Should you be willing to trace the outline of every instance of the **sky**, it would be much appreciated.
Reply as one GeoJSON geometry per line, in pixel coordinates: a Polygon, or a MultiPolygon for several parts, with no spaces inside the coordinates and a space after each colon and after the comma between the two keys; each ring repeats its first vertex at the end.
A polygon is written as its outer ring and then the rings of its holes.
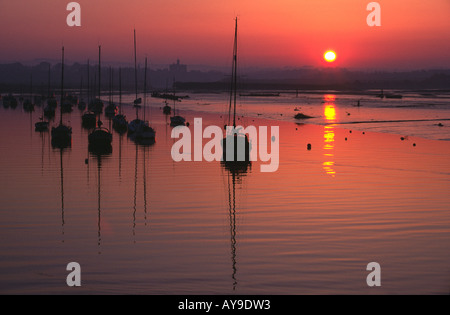
{"type": "Polygon", "coordinates": [[[369,27],[365,21],[369,13],[366,8],[370,0],[171,0],[78,0],[81,7],[81,27],[70,27],[66,24],[68,0],[0,0],[0,62],[27,62],[40,59],[58,60],[63,44],[67,60],[84,62],[88,59],[97,60],[98,45],[102,45],[102,59],[107,62],[133,63],[133,29],[136,29],[138,57],[141,61],[147,56],[151,64],[171,64],[179,57],[181,62],[190,65],[205,65],[223,67],[231,64],[234,29],[234,18],[238,15],[239,31],[239,61],[241,67],[339,67],[365,69],[411,69],[450,68],[450,0],[379,0],[381,11],[381,26],[369,27]],[[337,60],[331,64],[324,61],[323,54],[330,49],[337,53],[337,60]]]}

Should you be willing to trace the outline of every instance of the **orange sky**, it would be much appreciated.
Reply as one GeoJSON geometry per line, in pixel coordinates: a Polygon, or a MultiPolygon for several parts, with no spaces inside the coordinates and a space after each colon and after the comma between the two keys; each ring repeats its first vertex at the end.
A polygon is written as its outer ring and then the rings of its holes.
{"type": "Polygon", "coordinates": [[[28,61],[37,58],[59,58],[61,44],[65,45],[67,60],[84,61],[88,58],[96,60],[97,44],[101,43],[104,61],[133,62],[133,28],[136,27],[138,38],[138,58],[143,59],[147,54],[152,64],[169,64],[179,57],[183,63],[223,66],[229,66],[232,52],[234,16],[239,15],[240,66],[330,66],[323,61],[323,53],[328,49],[334,49],[338,56],[334,66],[351,68],[410,69],[439,67],[450,68],[450,0],[379,0],[381,7],[381,27],[369,27],[366,23],[368,0],[322,0],[318,1],[294,0],[150,0],[79,0],[82,11],[82,27],[69,28],[66,24],[66,5],[71,1],[51,0],[0,0],[0,37],[2,41],[0,52],[0,61],[28,61]]]}

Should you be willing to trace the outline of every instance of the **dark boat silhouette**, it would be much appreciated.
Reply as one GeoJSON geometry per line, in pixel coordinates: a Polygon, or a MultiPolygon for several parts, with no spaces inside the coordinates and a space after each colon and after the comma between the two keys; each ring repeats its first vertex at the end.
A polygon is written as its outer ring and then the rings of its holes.
{"type": "Polygon", "coordinates": [[[102,122],[98,120],[97,126],[89,135],[88,137],[89,147],[94,149],[99,148],[100,150],[105,149],[109,149],[111,146],[113,137],[111,132],[106,128],[102,127],[102,122]]]}
{"type": "Polygon", "coordinates": [[[237,90],[237,57],[238,47],[237,34],[238,26],[236,17],[235,22],[235,31],[233,53],[232,76],[230,92],[230,98],[228,114],[228,124],[224,127],[228,130],[227,126],[231,126],[231,118],[233,127],[231,133],[227,130],[226,136],[221,141],[223,151],[222,160],[224,163],[235,164],[239,167],[243,167],[250,162],[250,157],[251,145],[246,134],[242,134],[239,130],[236,130],[236,112],[237,90]],[[229,154],[230,146],[231,144],[233,147],[233,154],[229,154]],[[244,148],[244,152],[242,152],[242,145],[244,148]],[[230,114],[233,110],[233,115],[230,114]]]}
{"type": "Polygon", "coordinates": [[[92,111],[86,111],[82,116],[82,126],[85,128],[90,129],[95,128],[97,119],[97,114],[92,111]]]}
{"type": "Polygon", "coordinates": [[[101,48],[100,44],[98,48],[99,50],[99,58],[98,73],[99,77],[98,82],[98,97],[90,101],[88,107],[89,110],[95,112],[93,113],[99,114],[103,113],[103,109],[104,105],[102,100],[101,99],[101,48]]]}
{"type": "Polygon", "coordinates": [[[71,146],[72,128],[63,124],[62,117],[63,116],[62,105],[64,97],[64,47],[62,47],[62,54],[61,89],[61,93],[60,116],[60,121],[58,127],[53,127],[51,132],[52,138],[52,144],[54,147],[63,148],[71,146]]]}
{"type": "Polygon", "coordinates": [[[128,127],[128,123],[126,119],[126,117],[122,112],[122,90],[121,85],[122,87],[121,80],[121,68],[119,68],[119,112],[113,119],[113,126],[114,130],[120,134],[124,133],[127,131],[128,127]]]}
{"type": "Polygon", "coordinates": [[[155,142],[156,132],[151,126],[150,126],[148,121],[146,121],[146,104],[147,96],[146,92],[147,86],[147,58],[145,58],[145,65],[144,88],[144,106],[143,110],[144,118],[143,123],[140,124],[137,129],[133,137],[138,143],[147,144],[151,144],[155,142]]]}
{"type": "Polygon", "coordinates": [[[35,108],[35,104],[33,103],[32,88],[33,84],[32,83],[33,79],[32,78],[32,74],[30,77],[30,93],[29,97],[24,100],[23,104],[23,108],[25,112],[33,112],[35,108]]]}
{"type": "Polygon", "coordinates": [[[145,123],[144,121],[139,118],[139,108],[142,107],[138,104],[141,104],[142,100],[141,98],[138,98],[138,94],[137,71],[137,66],[136,45],[136,32],[134,29],[134,62],[135,68],[134,66],[135,80],[135,99],[133,103],[136,110],[136,118],[130,122],[129,121],[128,128],[128,135],[132,137],[133,137],[136,132],[142,128],[145,123]]]}
{"type": "Polygon", "coordinates": [[[48,121],[44,121],[41,117],[42,121],[36,122],[35,125],[35,131],[41,132],[48,131],[49,126],[49,122],[48,121]]]}
{"type": "Polygon", "coordinates": [[[109,92],[109,103],[107,107],[106,105],[105,112],[105,116],[111,119],[115,117],[118,111],[118,109],[116,105],[114,104],[112,88],[113,84],[113,71],[111,67],[110,66],[109,72],[110,76],[109,85],[110,85],[109,92]]]}
{"type": "Polygon", "coordinates": [[[166,115],[170,115],[171,113],[171,108],[168,104],[166,99],[165,104],[165,106],[163,108],[163,113],[166,115]]]}
{"type": "Polygon", "coordinates": [[[77,106],[80,111],[84,111],[86,109],[87,105],[83,98],[83,77],[81,76],[80,88],[79,97],[79,101],[77,106]]]}

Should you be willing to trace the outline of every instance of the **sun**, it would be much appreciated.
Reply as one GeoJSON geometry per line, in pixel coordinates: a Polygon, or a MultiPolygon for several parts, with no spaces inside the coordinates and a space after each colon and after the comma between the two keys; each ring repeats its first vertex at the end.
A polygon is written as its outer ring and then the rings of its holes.
{"type": "Polygon", "coordinates": [[[324,59],[328,62],[334,62],[336,60],[336,56],[337,57],[335,52],[330,50],[330,51],[325,52],[324,57],[324,59]]]}

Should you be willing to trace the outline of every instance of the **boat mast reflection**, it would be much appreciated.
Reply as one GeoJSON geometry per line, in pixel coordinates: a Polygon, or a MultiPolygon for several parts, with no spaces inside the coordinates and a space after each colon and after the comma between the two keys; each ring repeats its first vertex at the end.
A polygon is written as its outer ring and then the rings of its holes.
{"type": "Polygon", "coordinates": [[[248,174],[251,170],[251,161],[233,162],[227,162],[223,161],[221,164],[223,168],[227,171],[227,179],[228,201],[228,211],[230,227],[231,260],[232,264],[232,272],[231,276],[233,283],[233,291],[235,291],[238,283],[236,276],[237,270],[237,249],[236,232],[237,234],[236,225],[236,184],[240,184],[242,182],[242,178],[248,174]]]}
{"type": "Polygon", "coordinates": [[[64,210],[64,175],[63,158],[63,154],[64,148],[60,148],[59,150],[60,152],[60,179],[61,199],[61,217],[62,237],[62,241],[64,244],[64,227],[65,223],[64,210]]]}
{"type": "Polygon", "coordinates": [[[151,149],[154,142],[145,145],[141,144],[135,144],[135,164],[134,183],[134,187],[133,210],[133,229],[132,227],[134,243],[136,243],[135,237],[136,235],[135,231],[136,227],[137,200],[138,176],[139,148],[143,149],[142,150],[143,156],[143,196],[144,218],[144,225],[147,226],[147,210],[148,206],[147,197],[147,169],[146,165],[147,161],[147,154],[151,149]]]}
{"type": "Polygon", "coordinates": [[[98,238],[97,242],[98,248],[98,254],[101,254],[101,248],[100,250],[101,242],[101,179],[102,159],[107,157],[112,154],[112,146],[89,146],[89,151],[92,156],[97,159],[97,180],[98,184],[97,188],[98,202],[97,206],[98,216],[98,224],[97,222],[98,230],[98,238]]]}

